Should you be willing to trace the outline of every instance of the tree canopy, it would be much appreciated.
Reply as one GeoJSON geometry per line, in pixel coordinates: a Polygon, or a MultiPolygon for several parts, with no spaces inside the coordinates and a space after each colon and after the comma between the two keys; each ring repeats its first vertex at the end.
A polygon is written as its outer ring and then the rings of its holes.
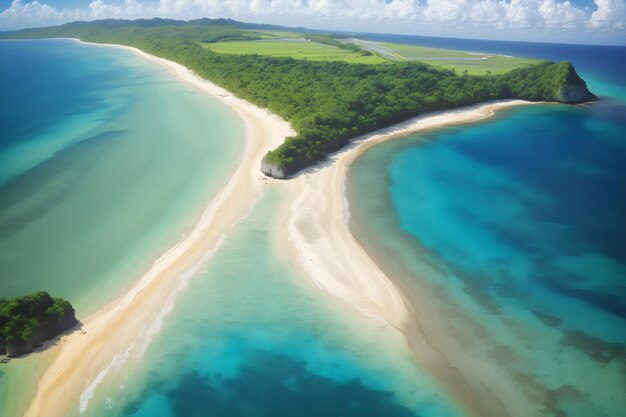
{"type": "MultiPolygon", "coordinates": [[[[101,22],[82,22],[48,28],[24,30],[5,34],[4,37],[36,38],[41,37],[77,37],[85,41],[120,44],[136,47],[148,53],[180,63],[205,78],[257,105],[267,108],[290,122],[297,134],[266,155],[265,160],[291,174],[324,158],[327,154],[343,147],[350,138],[429,112],[454,108],[499,99],[522,99],[534,101],[557,101],[560,87],[565,83],[584,84],[569,63],[543,62],[533,66],[517,69],[502,75],[471,76],[414,62],[391,62],[374,65],[367,65],[341,62],[319,62],[253,55],[235,55],[217,54],[200,46],[200,42],[254,39],[256,34],[222,22],[201,23],[168,21],[164,24],[148,21],[105,21],[101,22]]],[[[340,43],[328,34],[306,35],[310,40],[345,48],[359,48],[355,45],[340,43]]]]}

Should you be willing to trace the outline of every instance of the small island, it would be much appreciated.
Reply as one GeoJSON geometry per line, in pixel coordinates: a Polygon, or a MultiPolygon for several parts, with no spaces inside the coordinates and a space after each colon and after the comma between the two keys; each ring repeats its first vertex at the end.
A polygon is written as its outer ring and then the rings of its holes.
{"type": "Polygon", "coordinates": [[[42,345],[44,341],[54,338],[66,330],[76,325],[78,322],[75,316],[75,310],[69,302],[61,298],[53,298],[46,291],[42,291],[10,299],[0,299],[0,355],[6,355],[11,358],[32,352],[36,348],[42,345]]]}

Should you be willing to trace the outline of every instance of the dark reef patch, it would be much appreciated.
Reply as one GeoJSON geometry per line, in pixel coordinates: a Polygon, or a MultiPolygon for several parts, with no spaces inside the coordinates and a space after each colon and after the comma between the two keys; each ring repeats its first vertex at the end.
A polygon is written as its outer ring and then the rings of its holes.
{"type": "MultiPolygon", "coordinates": [[[[282,355],[264,353],[257,354],[251,362],[241,368],[239,374],[233,378],[222,375],[203,375],[194,370],[184,373],[167,390],[157,381],[147,388],[150,394],[160,394],[166,397],[171,407],[171,414],[180,417],[198,417],[202,416],[223,417],[245,417],[249,416],[268,417],[321,417],[325,416],[362,417],[420,417],[416,413],[397,403],[392,392],[368,388],[360,380],[337,381],[309,372],[304,363],[282,355]]],[[[125,407],[123,415],[133,414],[141,408],[141,404],[134,402],[125,407]]],[[[145,398],[145,392],[140,398],[145,398]]]]}
{"type": "Polygon", "coordinates": [[[564,334],[560,341],[562,346],[575,348],[581,351],[599,363],[606,364],[614,360],[621,361],[626,361],[626,346],[618,343],[611,343],[595,337],[587,335],[578,331],[571,331],[564,334]]]}
{"type": "Polygon", "coordinates": [[[0,201],[0,233],[5,237],[9,237],[28,224],[30,220],[41,216],[64,200],[74,189],[77,183],[81,178],[79,173],[69,177],[61,168],[71,162],[79,165],[83,171],[90,169],[94,160],[102,157],[104,150],[101,145],[112,140],[122,140],[128,132],[124,130],[115,130],[101,133],[92,137],[86,138],[75,144],[58,152],[55,157],[43,162],[27,171],[5,184],[0,185],[0,193],[3,197],[0,201]],[[29,192],[34,189],[46,190],[46,193],[38,196],[40,200],[36,205],[31,202],[23,203],[33,196],[29,192]],[[28,209],[12,210],[12,206],[21,205],[28,209]]]}
{"type": "Polygon", "coordinates": [[[535,316],[540,321],[547,326],[554,328],[559,327],[563,320],[560,318],[555,316],[549,315],[537,310],[532,310],[532,312],[535,316]]]}

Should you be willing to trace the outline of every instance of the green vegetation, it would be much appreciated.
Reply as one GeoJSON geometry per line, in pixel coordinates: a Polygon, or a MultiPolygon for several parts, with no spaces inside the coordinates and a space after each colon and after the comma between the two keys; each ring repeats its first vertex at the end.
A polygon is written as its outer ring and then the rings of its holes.
{"type": "Polygon", "coordinates": [[[338,48],[352,51],[357,52],[364,56],[368,56],[372,55],[372,53],[362,48],[358,45],[354,43],[348,42],[342,42],[335,39],[330,35],[317,34],[305,36],[306,38],[314,42],[334,46],[338,48]]]}
{"type": "Polygon", "coordinates": [[[74,310],[68,301],[61,298],[53,298],[46,292],[42,291],[8,300],[0,298],[0,354],[17,355],[28,352],[45,340],[55,336],[75,324],[74,310]]]}
{"type": "Polygon", "coordinates": [[[560,95],[560,91],[563,86],[578,87],[584,87],[586,90],[586,83],[578,76],[571,63],[567,62],[554,63],[546,62],[541,63],[527,68],[513,70],[504,76],[511,87],[511,91],[513,95],[524,95],[528,100],[535,101],[549,100],[552,101],[562,101],[560,95]]]}
{"type": "Polygon", "coordinates": [[[335,45],[324,44],[301,38],[295,38],[293,39],[286,39],[251,41],[223,42],[215,43],[203,43],[202,46],[218,54],[236,54],[240,55],[255,54],[262,56],[269,56],[279,58],[290,58],[314,61],[341,61],[350,63],[371,64],[379,64],[385,62],[385,60],[377,56],[370,54],[365,54],[356,50],[344,48],[340,48],[335,45]]]}
{"type": "Polygon", "coordinates": [[[351,39],[343,42],[354,43],[387,59],[399,61],[415,61],[435,66],[440,68],[454,70],[461,75],[465,70],[470,75],[502,74],[517,68],[538,64],[540,60],[499,55],[431,48],[414,45],[374,42],[351,39]]]}
{"type": "Polygon", "coordinates": [[[269,30],[255,30],[247,29],[243,31],[246,31],[252,33],[260,39],[282,39],[295,38],[299,38],[303,37],[303,33],[289,31],[269,30]]]}
{"type": "Polygon", "coordinates": [[[303,51],[309,45],[327,56],[331,52],[351,54],[359,59],[371,59],[379,57],[362,55],[352,47],[338,48],[330,37],[309,36],[327,43],[283,41],[250,42],[227,41],[259,35],[239,28],[242,24],[223,26],[223,22],[208,21],[200,25],[184,22],[161,24],[157,21],[106,21],[104,22],[78,23],[49,28],[24,30],[8,33],[5,37],[39,38],[46,37],[78,37],[86,41],[134,46],[148,53],[177,62],[239,96],[279,115],[290,122],[298,134],[265,156],[265,163],[276,170],[265,170],[273,175],[289,175],[322,159],[328,154],[343,147],[352,137],[426,113],[500,99],[583,101],[592,97],[569,63],[543,63],[518,69],[501,75],[471,76],[468,71],[462,74],[417,62],[385,62],[375,66],[331,60],[310,60],[294,59],[293,45],[303,51]],[[573,100],[562,99],[565,89],[573,100]],[[209,47],[201,46],[208,38],[212,43],[209,47]],[[274,48],[270,56],[261,56],[274,48]]]}

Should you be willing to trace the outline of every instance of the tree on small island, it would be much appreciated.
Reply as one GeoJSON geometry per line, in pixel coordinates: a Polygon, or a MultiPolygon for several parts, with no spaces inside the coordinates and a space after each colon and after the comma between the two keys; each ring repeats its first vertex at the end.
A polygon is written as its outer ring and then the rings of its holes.
{"type": "Polygon", "coordinates": [[[74,309],[69,302],[61,298],[52,298],[45,290],[27,295],[10,299],[0,299],[0,355],[6,355],[10,357],[19,356],[31,352],[45,341],[55,337],[78,323],[74,309]]]}

